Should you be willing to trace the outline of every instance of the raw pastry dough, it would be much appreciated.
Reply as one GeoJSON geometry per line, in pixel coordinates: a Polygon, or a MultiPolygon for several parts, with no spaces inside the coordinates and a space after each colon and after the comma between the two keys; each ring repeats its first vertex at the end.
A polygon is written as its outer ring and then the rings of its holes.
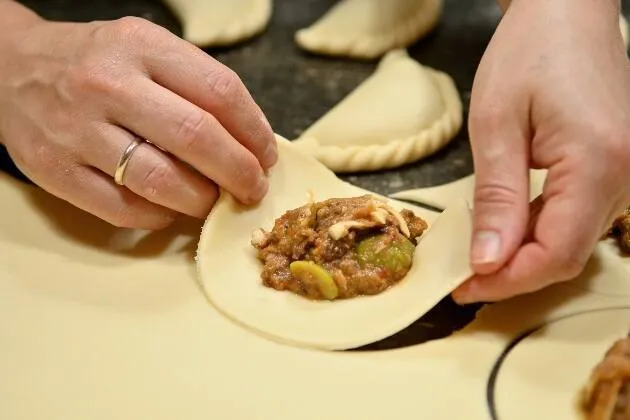
{"type": "MultiPolygon", "coordinates": [[[[425,210],[411,209],[429,222],[429,229],[419,240],[411,270],[401,282],[379,295],[361,297],[340,301],[312,301],[291,293],[281,292],[262,286],[260,278],[261,265],[250,242],[251,232],[261,227],[270,229],[274,220],[288,210],[303,205],[309,193],[318,201],[336,197],[348,197],[364,195],[366,191],[341,181],[330,171],[314,159],[299,152],[286,140],[279,138],[279,163],[271,170],[269,195],[257,206],[249,209],[238,205],[230,195],[223,193],[207,220],[202,233],[197,256],[200,281],[210,301],[221,311],[238,322],[265,335],[287,343],[323,349],[344,349],[357,347],[383,339],[401,330],[422,316],[472,274],[468,258],[471,229],[471,214],[467,203],[462,200],[440,215],[425,210]]],[[[391,201],[391,205],[401,210],[401,204],[391,201]]]]}
{"type": "Polygon", "coordinates": [[[461,99],[452,78],[446,74],[421,65],[410,57],[405,50],[397,50],[389,53],[382,59],[376,71],[345,98],[304,132],[295,142],[301,150],[314,156],[335,172],[370,171],[395,167],[416,161],[435,152],[452,140],[462,126],[463,114],[461,99]]]}
{"type": "Polygon", "coordinates": [[[596,264],[592,264],[586,267],[584,275],[569,284],[571,286],[599,294],[613,296],[630,296],[630,276],[628,272],[630,269],[627,259],[621,259],[615,249],[616,245],[603,241],[598,244],[593,253],[596,264]],[[593,281],[591,280],[595,278],[594,273],[604,271],[612,275],[593,281]]]}
{"type": "Polygon", "coordinates": [[[407,47],[426,35],[436,27],[442,14],[444,0],[342,0],[310,27],[297,31],[295,38],[297,43],[304,49],[314,53],[337,56],[345,56],[363,59],[376,58],[393,49],[407,47]]]}
{"type": "Polygon", "coordinates": [[[586,312],[554,321],[521,341],[509,352],[499,369],[495,387],[495,403],[498,418],[507,420],[534,419],[574,420],[581,417],[579,399],[593,369],[603,358],[609,347],[618,339],[627,336],[630,329],[630,305],[625,308],[610,308],[603,310],[586,312]]]}
{"type": "MultiPolygon", "coordinates": [[[[401,191],[390,195],[390,197],[401,200],[407,200],[441,209],[446,208],[453,199],[461,198],[466,199],[470,204],[474,203],[474,198],[475,176],[473,174],[450,183],[432,187],[407,190],[401,191]]],[[[547,175],[547,170],[530,170],[530,201],[542,193],[543,186],[547,175]]]]}
{"type": "MultiPolygon", "coordinates": [[[[491,367],[512,338],[539,322],[585,309],[630,304],[629,297],[596,295],[564,284],[485,307],[471,325],[450,337],[392,351],[352,352],[311,351],[279,344],[241,327],[219,313],[208,301],[197,285],[192,257],[201,224],[180,225],[155,233],[116,229],[36,188],[22,184],[0,173],[0,200],[3,214],[0,218],[0,315],[11,322],[0,322],[0,419],[92,420],[183,419],[260,420],[279,419],[320,420],[447,419],[488,420],[488,408],[484,393],[491,367]],[[312,404],[320,395],[325,403],[312,404]]],[[[547,359],[540,359],[530,370],[512,369],[513,363],[507,360],[502,386],[525,382],[532,395],[498,395],[503,420],[513,414],[541,420],[554,417],[536,416],[540,404],[521,405],[525,398],[536,398],[541,392],[529,379],[537,370],[548,369],[547,359]]],[[[592,348],[550,333],[548,345],[551,349],[569,348],[578,357],[592,348]]],[[[614,275],[605,266],[586,282],[596,284],[614,275]]],[[[590,341],[592,330],[611,331],[604,316],[585,337],[590,341]]],[[[587,377],[578,378],[582,385],[587,377]]]]}
{"type": "Polygon", "coordinates": [[[165,0],[182,22],[183,30],[183,38],[196,45],[202,47],[228,46],[243,41],[256,35],[265,29],[270,19],[272,11],[272,0],[165,0]]]}

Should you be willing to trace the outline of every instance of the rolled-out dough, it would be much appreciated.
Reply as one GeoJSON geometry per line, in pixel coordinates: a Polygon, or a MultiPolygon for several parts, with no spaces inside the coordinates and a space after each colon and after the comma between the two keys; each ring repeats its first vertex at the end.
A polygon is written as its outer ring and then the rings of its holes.
{"type": "MultiPolygon", "coordinates": [[[[237,325],[211,306],[196,281],[193,257],[202,223],[184,220],[162,232],[145,232],[114,228],[35,187],[19,183],[0,172],[0,317],[10,322],[0,322],[0,418],[10,420],[129,420],[216,419],[383,420],[449,419],[488,420],[485,392],[489,372],[497,356],[515,335],[544,319],[596,307],[630,304],[628,296],[599,295],[563,284],[486,307],[469,327],[445,339],[391,351],[359,352],[324,352],[283,345],[237,325]]],[[[522,418],[541,418],[538,404],[523,405],[513,399],[522,418]]],[[[613,273],[606,266],[588,283],[606,282],[613,273]]],[[[537,370],[550,368],[543,362],[520,374],[532,376],[537,370]]],[[[584,324],[584,329],[608,329],[605,317],[602,325],[584,324]]],[[[541,390],[532,388],[533,399],[541,390]]],[[[570,350],[581,352],[579,343],[570,350]]]]}
{"type": "Polygon", "coordinates": [[[312,301],[288,292],[276,290],[263,286],[260,278],[261,266],[250,243],[251,233],[258,228],[272,229],[274,220],[289,210],[306,204],[308,194],[312,194],[315,202],[335,197],[350,197],[363,195],[369,192],[343,182],[316,160],[299,152],[291,143],[279,137],[279,161],[270,174],[270,189],[266,198],[258,206],[246,208],[238,204],[230,195],[223,193],[208,218],[202,232],[197,255],[200,282],[209,299],[220,311],[241,324],[271,338],[294,345],[333,350],[353,348],[383,339],[401,330],[422,316],[472,274],[468,257],[471,228],[471,214],[467,203],[463,199],[440,215],[391,201],[391,205],[399,209],[407,207],[428,221],[429,229],[420,239],[415,253],[413,266],[405,278],[388,290],[378,295],[333,301],[312,301]]]}
{"type": "Polygon", "coordinates": [[[339,103],[301,134],[294,142],[302,151],[315,157],[335,172],[346,172],[369,171],[396,167],[419,160],[436,152],[450,142],[461,128],[463,120],[462,103],[452,77],[422,65],[410,57],[405,50],[396,50],[389,53],[382,59],[374,73],[339,103]]]}
{"type": "Polygon", "coordinates": [[[203,47],[228,46],[243,41],[256,35],[263,31],[269,22],[272,12],[272,0],[165,0],[182,22],[184,39],[198,46],[203,47]]]}
{"type": "Polygon", "coordinates": [[[299,46],[308,51],[319,54],[367,59],[376,58],[393,49],[406,47],[414,43],[432,31],[438,23],[443,11],[443,0],[341,0],[330,9],[327,13],[311,26],[297,32],[295,38],[299,46]]]}
{"type": "Polygon", "coordinates": [[[630,303],[624,308],[594,308],[587,312],[580,313],[553,321],[521,341],[509,352],[499,368],[494,391],[497,416],[500,420],[541,419],[568,420],[580,419],[579,400],[583,388],[588,382],[592,370],[603,358],[606,352],[617,339],[627,336],[630,331],[630,303]]]}

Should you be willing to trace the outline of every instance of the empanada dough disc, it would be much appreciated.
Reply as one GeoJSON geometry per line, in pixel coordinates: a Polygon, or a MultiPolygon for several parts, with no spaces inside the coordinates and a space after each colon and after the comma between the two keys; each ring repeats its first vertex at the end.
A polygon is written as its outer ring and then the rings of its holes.
{"type": "Polygon", "coordinates": [[[606,352],[615,341],[628,335],[630,328],[630,301],[625,308],[611,309],[581,313],[554,321],[521,341],[510,351],[499,369],[495,387],[495,404],[498,418],[503,420],[538,419],[571,420],[581,418],[578,404],[581,390],[588,382],[592,370],[603,359],[606,352]]]}
{"type": "MultiPolygon", "coordinates": [[[[473,174],[452,182],[432,187],[407,190],[402,191],[391,194],[390,197],[400,200],[407,200],[441,209],[446,208],[453,200],[460,199],[466,199],[470,204],[474,203],[475,175],[473,174]]],[[[530,170],[530,200],[532,200],[542,193],[543,188],[547,173],[547,170],[530,170]]]]}
{"type": "Polygon", "coordinates": [[[182,22],[184,39],[200,47],[207,47],[228,46],[248,39],[262,32],[268,24],[272,13],[272,0],[165,0],[182,22]]]}
{"type": "Polygon", "coordinates": [[[393,49],[408,47],[432,31],[439,22],[443,9],[443,0],[341,0],[313,25],[297,32],[295,38],[299,46],[308,51],[318,54],[366,59],[376,58],[393,49]]]}
{"type": "Polygon", "coordinates": [[[436,152],[450,142],[461,128],[463,120],[462,102],[454,82],[450,76],[422,65],[411,58],[405,50],[397,50],[388,53],[381,61],[375,72],[352,92],[311,126],[294,142],[303,151],[314,156],[332,170],[339,173],[344,172],[370,171],[396,167],[419,160],[436,152]]]}
{"type": "MultiPolygon", "coordinates": [[[[316,201],[336,197],[352,197],[370,193],[341,181],[330,171],[314,159],[301,153],[286,140],[279,138],[279,161],[270,173],[270,187],[267,197],[256,207],[246,208],[238,204],[230,195],[223,193],[206,221],[200,240],[197,256],[200,282],[210,301],[222,312],[239,323],[271,338],[294,345],[332,350],[354,348],[383,339],[405,328],[423,315],[472,275],[468,255],[471,232],[471,213],[467,203],[462,200],[441,214],[413,208],[414,212],[428,221],[429,229],[421,238],[415,252],[413,267],[401,282],[379,295],[330,302],[312,301],[285,291],[277,291],[263,286],[260,278],[261,266],[250,243],[251,233],[258,228],[272,229],[274,220],[289,210],[304,205],[310,192],[316,201]]],[[[396,208],[411,207],[391,202],[396,208]]]]}

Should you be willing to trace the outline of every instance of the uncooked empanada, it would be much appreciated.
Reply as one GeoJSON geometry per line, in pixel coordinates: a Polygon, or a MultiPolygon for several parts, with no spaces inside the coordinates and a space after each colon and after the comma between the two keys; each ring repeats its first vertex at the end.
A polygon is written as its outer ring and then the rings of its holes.
{"type": "Polygon", "coordinates": [[[443,0],[342,0],[310,27],[297,31],[295,38],[297,43],[304,49],[314,53],[338,56],[345,56],[364,59],[376,58],[393,49],[407,47],[414,43],[430,32],[438,23],[443,11],[443,0]]]}
{"type": "Polygon", "coordinates": [[[369,171],[396,167],[419,160],[439,150],[453,139],[462,126],[463,118],[462,102],[454,82],[450,76],[420,64],[409,56],[405,50],[397,50],[388,53],[381,61],[375,72],[352,92],[310,127],[294,142],[303,151],[315,157],[335,172],[346,172],[369,171]]]}
{"type": "MultiPolygon", "coordinates": [[[[473,174],[452,182],[432,187],[400,191],[389,196],[396,199],[410,201],[442,209],[447,207],[453,201],[459,199],[464,199],[471,203],[474,203],[475,175],[473,174]]],[[[542,193],[547,174],[547,170],[530,170],[530,201],[542,193]]]]}
{"type": "Polygon", "coordinates": [[[441,214],[388,200],[390,205],[397,209],[408,208],[428,222],[430,228],[419,239],[411,269],[400,282],[380,294],[333,301],[313,301],[286,291],[278,291],[263,285],[260,276],[262,266],[251,243],[252,232],[260,228],[270,229],[275,219],[287,211],[305,205],[310,195],[316,202],[330,198],[353,197],[371,193],[342,181],[315,159],[301,153],[287,140],[279,138],[279,161],[270,174],[270,188],[267,196],[260,204],[249,208],[238,204],[231,196],[223,192],[207,220],[201,235],[197,256],[200,282],[210,301],[224,314],[238,323],[265,336],[294,345],[334,350],[352,348],[378,341],[400,331],[423,315],[472,275],[468,255],[469,242],[472,232],[471,210],[463,199],[441,214]]]}
{"type": "Polygon", "coordinates": [[[263,31],[269,22],[272,11],[272,0],[165,0],[182,22],[183,30],[183,38],[200,47],[228,46],[248,39],[263,31]]]}

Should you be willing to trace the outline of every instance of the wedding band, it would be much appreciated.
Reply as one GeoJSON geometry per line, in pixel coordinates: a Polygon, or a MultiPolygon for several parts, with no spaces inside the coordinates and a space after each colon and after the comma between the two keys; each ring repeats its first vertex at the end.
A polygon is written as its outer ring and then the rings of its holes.
{"type": "Polygon", "coordinates": [[[136,137],[127,147],[120,158],[116,167],[114,176],[114,180],[116,184],[120,185],[124,185],[124,178],[127,167],[130,160],[135,150],[139,145],[143,143],[141,139],[136,137]]]}

